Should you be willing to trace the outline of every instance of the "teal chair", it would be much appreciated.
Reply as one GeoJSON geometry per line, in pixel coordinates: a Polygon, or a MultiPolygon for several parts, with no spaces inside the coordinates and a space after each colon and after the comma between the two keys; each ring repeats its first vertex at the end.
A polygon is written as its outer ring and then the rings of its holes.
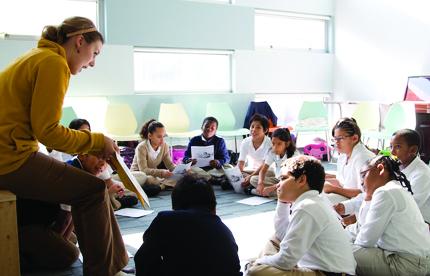
{"type": "Polygon", "coordinates": [[[211,116],[215,117],[218,121],[219,125],[218,126],[217,135],[221,137],[234,137],[235,143],[235,150],[237,153],[237,136],[245,136],[249,135],[249,129],[243,128],[235,128],[236,120],[233,112],[228,103],[222,102],[214,102],[212,103],[207,103],[206,110],[206,116],[211,116]]]}
{"type": "Polygon", "coordinates": [[[385,149],[385,141],[390,141],[392,134],[398,130],[406,128],[412,129],[416,129],[416,117],[415,106],[413,102],[403,101],[405,102],[400,102],[394,103],[390,106],[387,112],[383,121],[382,129],[379,131],[374,131],[370,133],[371,137],[378,139],[378,147],[381,142],[382,149],[385,149]]]}
{"type": "Polygon", "coordinates": [[[78,118],[73,108],[74,107],[68,106],[67,107],[63,107],[62,112],[62,116],[60,122],[60,124],[66,127],[68,127],[71,121],[77,118],[78,118]]]}
{"type": "MultiPolygon", "coordinates": [[[[299,111],[298,118],[298,122],[295,128],[296,136],[296,140],[298,140],[301,133],[313,133],[324,132],[327,143],[327,146],[329,146],[329,133],[328,116],[328,112],[326,107],[322,101],[304,101],[299,111]]],[[[328,159],[330,162],[330,150],[328,150],[328,159]]]]}

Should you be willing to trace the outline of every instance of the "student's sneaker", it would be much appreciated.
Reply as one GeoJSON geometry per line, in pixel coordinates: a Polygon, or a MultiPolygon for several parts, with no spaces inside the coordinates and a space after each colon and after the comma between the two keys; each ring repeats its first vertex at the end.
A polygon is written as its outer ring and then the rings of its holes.
{"type": "Polygon", "coordinates": [[[251,185],[248,186],[244,188],[244,193],[248,195],[252,195],[256,193],[256,189],[251,185]]]}
{"type": "Polygon", "coordinates": [[[138,198],[134,196],[125,195],[121,197],[116,199],[121,204],[120,208],[128,208],[133,206],[137,204],[138,202],[138,198]]]}
{"type": "Polygon", "coordinates": [[[120,271],[113,276],[133,276],[136,274],[131,274],[123,272],[124,271],[120,271]]]}

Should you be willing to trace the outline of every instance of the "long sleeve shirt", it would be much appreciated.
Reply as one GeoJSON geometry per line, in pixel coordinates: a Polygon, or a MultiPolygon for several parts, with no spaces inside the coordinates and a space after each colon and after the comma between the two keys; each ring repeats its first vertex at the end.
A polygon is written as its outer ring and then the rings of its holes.
{"type": "Polygon", "coordinates": [[[58,124],[61,118],[63,101],[67,90],[71,73],[67,63],[65,50],[61,45],[45,39],[40,39],[37,47],[22,56],[0,73],[0,175],[9,173],[19,168],[33,152],[37,152],[39,148],[38,143],[39,141],[46,146],[66,153],[82,153],[90,151],[101,151],[104,146],[104,134],[73,130],[58,124]]]}
{"type": "MultiPolygon", "coordinates": [[[[192,158],[191,153],[191,146],[209,146],[214,145],[214,159],[218,161],[218,169],[222,167],[226,163],[230,162],[230,158],[224,139],[215,135],[207,140],[201,135],[192,138],[188,144],[187,149],[185,152],[183,160],[184,163],[188,162],[192,158]]],[[[210,167],[205,167],[204,169],[210,169],[210,167]]]]}
{"type": "Polygon", "coordinates": [[[364,247],[378,247],[390,251],[407,253],[422,257],[430,255],[430,238],[428,226],[425,222],[417,205],[411,194],[395,181],[391,181],[386,184],[376,189],[370,202],[364,203],[369,205],[368,210],[355,241],[355,244],[364,247]]]}
{"type": "Polygon", "coordinates": [[[264,264],[275,267],[282,270],[290,270],[296,266],[312,269],[338,273],[343,272],[354,275],[356,263],[352,251],[352,246],[346,233],[333,212],[315,190],[311,190],[304,193],[298,197],[291,207],[291,215],[289,215],[288,204],[282,203],[278,203],[276,215],[280,217],[275,218],[275,234],[278,238],[282,238],[279,251],[276,255],[264,256],[256,260],[257,263],[264,264]],[[285,234],[281,233],[285,230],[285,234]]]}
{"type": "Polygon", "coordinates": [[[160,147],[160,151],[155,159],[151,158],[150,153],[150,146],[147,140],[143,140],[135,149],[135,153],[131,167],[131,171],[141,171],[148,175],[159,177],[163,177],[163,169],[156,168],[162,163],[164,163],[164,165],[168,170],[172,171],[175,167],[171,159],[169,148],[167,144],[165,143],[160,147]]]}

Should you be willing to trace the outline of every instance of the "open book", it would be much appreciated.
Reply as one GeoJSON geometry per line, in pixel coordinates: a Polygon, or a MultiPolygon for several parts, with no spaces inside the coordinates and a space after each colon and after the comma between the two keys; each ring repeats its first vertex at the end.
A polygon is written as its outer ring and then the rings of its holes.
{"type": "Polygon", "coordinates": [[[117,152],[111,159],[111,161],[116,169],[117,172],[119,177],[126,188],[135,193],[139,199],[142,205],[145,209],[149,209],[150,207],[149,200],[146,194],[135,178],[131,173],[129,169],[126,165],[121,157],[117,152]]]}

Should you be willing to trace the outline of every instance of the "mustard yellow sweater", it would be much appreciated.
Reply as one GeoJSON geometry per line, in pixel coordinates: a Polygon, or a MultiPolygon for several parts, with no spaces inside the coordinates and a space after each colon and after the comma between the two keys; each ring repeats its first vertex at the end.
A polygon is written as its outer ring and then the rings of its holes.
{"type": "Polygon", "coordinates": [[[66,59],[65,49],[60,45],[42,38],[38,43],[38,47],[30,51],[19,58],[0,73],[0,176],[14,171],[20,167],[32,153],[38,151],[38,141],[48,147],[67,153],[81,153],[89,151],[98,151],[103,149],[104,143],[103,134],[71,130],[59,124],[61,116],[63,102],[70,78],[70,71],[66,59]]]}

